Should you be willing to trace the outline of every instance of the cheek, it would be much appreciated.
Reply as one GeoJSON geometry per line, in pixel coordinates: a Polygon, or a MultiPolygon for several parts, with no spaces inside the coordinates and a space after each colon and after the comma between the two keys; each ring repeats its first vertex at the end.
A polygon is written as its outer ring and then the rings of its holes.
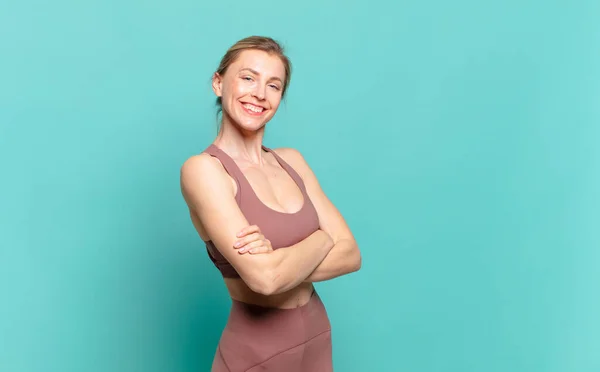
{"type": "Polygon", "coordinates": [[[279,104],[280,102],[275,103],[277,104],[271,104],[271,108],[272,110],[271,115],[274,115],[277,110],[278,110],[279,104]]]}
{"type": "Polygon", "coordinates": [[[238,96],[245,93],[249,90],[247,85],[240,83],[236,83],[238,84],[232,84],[232,90],[231,90],[234,96],[237,96],[233,98],[235,98],[240,97],[238,96]]]}
{"type": "Polygon", "coordinates": [[[223,91],[222,103],[225,109],[226,108],[229,112],[233,109],[235,109],[235,105],[240,94],[237,87],[233,86],[227,86],[223,91]]]}
{"type": "Polygon", "coordinates": [[[281,94],[277,93],[273,93],[269,98],[269,101],[272,108],[275,109],[280,105],[281,101],[281,94]]]}
{"type": "Polygon", "coordinates": [[[241,84],[234,80],[235,81],[231,81],[227,82],[227,84],[223,86],[223,95],[230,99],[235,99],[237,98],[247,90],[247,88],[242,84],[241,84]]]}

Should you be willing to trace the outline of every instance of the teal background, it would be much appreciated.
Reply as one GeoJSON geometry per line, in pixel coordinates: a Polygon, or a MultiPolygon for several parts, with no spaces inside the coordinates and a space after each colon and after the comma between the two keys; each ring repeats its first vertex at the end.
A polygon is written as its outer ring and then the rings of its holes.
{"type": "Polygon", "coordinates": [[[360,272],[316,285],[332,317],[335,371],[561,371],[600,371],[600,232],[600,3],[596,1],[407,1],[331,2],[153,1],[26,1],[0,3],[0,368],[1,372],[60,371],[208,371],[230,304],[224,285],[192,226],[179,190],[179,166],[190,156],[203,150],[216,135],[214,98],[209,79],[226,49],[240,38],[253,34],[274,36],[286,46],[294,65],[290,94],[269,126],[265,144],[271,147],[292,146],[301,150],[358,238],[364,263],[360,272]]]}

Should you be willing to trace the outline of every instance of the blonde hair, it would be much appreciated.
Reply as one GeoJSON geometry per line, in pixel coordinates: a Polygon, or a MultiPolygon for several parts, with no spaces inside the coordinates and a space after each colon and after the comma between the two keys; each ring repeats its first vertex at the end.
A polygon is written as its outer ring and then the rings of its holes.
{"type": "MultiPolygon", "coordinates": [[[[282,89],[282,98],[284,97],[290,82],[291,78],[292,67],[291,62],[284,52],[284,48],[276,41],[270,37],[258,36],[251,36],[240,40],[228,49],[221,61],[216,71],[220,76],[224,75],[231,64],[235,62],[241,53],[246,50],[260,50],[279,57],[284,65],[285,71],[285,80],[282,89]]],[[[221,97],[218,97],[216,101],[217,106],[219,107],[217,115],[222,111],[222,105],[221,97]]]]}

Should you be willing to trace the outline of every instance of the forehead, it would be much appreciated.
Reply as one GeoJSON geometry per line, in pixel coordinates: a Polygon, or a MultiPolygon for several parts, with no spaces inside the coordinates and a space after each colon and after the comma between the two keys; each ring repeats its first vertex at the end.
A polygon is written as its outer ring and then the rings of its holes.
{"type": "Polygon", "coordinates": [[[250,68],[267,77],[277,77],[284,81],[285,75],[285,67],[281,59],[277,55],[258,50],[246,50],[241,53],[231,67],[233,72],[237,72],[245,68],[250,68]]]}

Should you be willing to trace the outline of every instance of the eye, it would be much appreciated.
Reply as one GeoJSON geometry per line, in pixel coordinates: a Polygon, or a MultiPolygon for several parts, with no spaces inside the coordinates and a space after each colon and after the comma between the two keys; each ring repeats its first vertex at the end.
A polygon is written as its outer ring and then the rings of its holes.
{"type": "Polygon", "coordinates": [[[247,81],[251,81],[253,80],[252,77],[248,76],[243,76],[242,79],[247,81]]]}
{"type": "Polygon", "coordinates": [[[276,84],[273,84],[269,85],[270,87],[278,91],[280,90],[279,86],[275,85],[276,84]]]}

